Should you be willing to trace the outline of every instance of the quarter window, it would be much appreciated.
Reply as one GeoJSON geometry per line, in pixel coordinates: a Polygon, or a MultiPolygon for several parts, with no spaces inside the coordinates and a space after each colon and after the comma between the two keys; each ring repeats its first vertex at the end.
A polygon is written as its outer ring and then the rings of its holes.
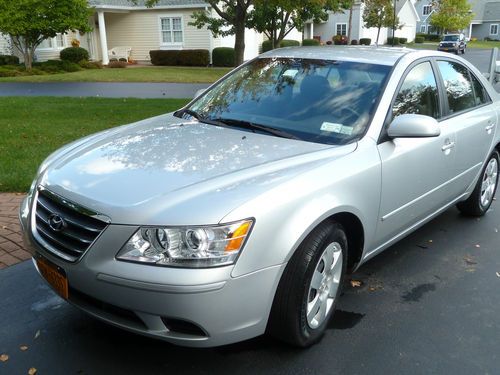
{"type": "Polygon", "coordinates": [[[438,93],[436,81],[430,62],[425,62],[415,66],[406,76],[398,93],[392,109],[394,117],[404,114],[418,114],[430,116],[437,119],[439,116],[439,106],[438,93]]]}
{"type": "Polygon", "coordinates": [[[163,17],[160,19],[161,25],[161,32],[162,44],[180,44],[183,42],[182,17],[163,17]]]}
{"type": "Polygon", "coordinates": [[[485,89],[480,82],[475,76],[471,74],[472,83],[474,88],[475,97],[475,101],[476,105],[480,105],[488,103],[491,101],[485,89]]]}
{"type": "Polygon", "coordinates": [[[347,24],[345,23],[337,23],[336,26],[336,35],[340,35],[345,36],[347,35],[347,24]]]}
{"type": "Polygon", "coordinates": [[[446,61],[438,61],[438,66],[442,76],[446,90],[450,113],[457,113],[466,110],[475,106],[475,99],[471,81],[468,69],[462,65],[457,63],[446,61]]]}

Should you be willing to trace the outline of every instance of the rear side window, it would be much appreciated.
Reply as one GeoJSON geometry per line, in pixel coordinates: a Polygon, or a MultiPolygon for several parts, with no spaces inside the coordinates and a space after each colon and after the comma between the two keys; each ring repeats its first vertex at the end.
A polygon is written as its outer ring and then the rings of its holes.
{"type": "Polygon", "coordinates": [[[475,101],[477,106],[484,104],[489,103],[491,100],[488,95],[485,88],[484,87],[481,83],[475,76],[471,74],[471,77],[473,85],[475,96],[475,101]]]}
{"type": "Polygon", "coordinates": [[[425,62],[414,66],[404,79],[402,86],[400,88],[392,108],[393,118],[403,114],[417,114],[426,115],[437,119],[439,116],[439,106],[438,93],[436,81],[430,62],[425,62]]]}
{"type": "Polygon", "coordinates": [[[438,66],[443,79],[448,100],[450,114],[457,113],[472,108],[476,106],[476,101],[470,76],[468,69],[464,66],[458,63],[446,61],[438,61],[438,66]]]}

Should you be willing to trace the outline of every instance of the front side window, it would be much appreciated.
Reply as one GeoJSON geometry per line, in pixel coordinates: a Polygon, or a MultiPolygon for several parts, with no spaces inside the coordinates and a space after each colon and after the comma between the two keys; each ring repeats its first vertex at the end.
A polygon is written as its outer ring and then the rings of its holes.
{"type": "Polygon", "coordinates": [[[369,124],[384,83],[390,70],[390,66],[353,62],[311,59],[280,58],[260,58],[240,68],[195,101],[189,109],[197,113],[200,119],[219,121],[227,126],[258,125],[288,133],[301,140],[329,144],[345,144],[361,138],[369,124]]]}
{"type": "Polygon", "coordinates": [[[491,24],[490,27],[490,35],[498,35],[498,24],[491,24]]]}
{"type": "Polygon", "coordinates": [[[426,16],[424,15],[429,15],[431,13],[431,9],[432,9],[431,5],[424,5],[423,8],[423,15],[426,16]]]}
{"type": "Polygon", "coordinates": [[[421,25],[420,28],[420,32],[422,33],[426,33],[426,25],[421,25]]]}
{"type": "Polygon", "coordinates": [[[430,62],[425,62],[419,64],[412,68],[410,72],[406,75],[397,95],[392,110],[394,117],[404,114],[418,114],[425,115],[438,119],[440,114],[439,109],[439,100],[436,80],[430,62]]]}
{"type": "Polygon", "coordinates": [[[336,35],[340,35],[345,36],[347,35],[347,24],[345,23],[337,23],[336,26],[336,35]]]}
{"type": "Polygon", "coordinates": [[[451,114],[466,110],[475,106],[475,99],[471,81],[468,69],[464,66],[458,63],[446,61],[438,61],[438,66],[445,85],[449,108],[451,114]]]}
{"type": "Polygon", "coordinates": [[[183,42],[182,19],[181,17],[163,17],[160,19],[161,27],[162,44],[180,44],[183,42]]]}

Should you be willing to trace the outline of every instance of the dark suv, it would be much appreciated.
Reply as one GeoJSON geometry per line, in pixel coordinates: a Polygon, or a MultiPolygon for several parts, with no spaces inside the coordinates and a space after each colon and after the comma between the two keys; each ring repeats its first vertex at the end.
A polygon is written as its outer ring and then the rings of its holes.
{"type": "Polygon", "coordinates": [[[439,51],[453,52],[458,55],[460,51],[464,55],[465,54],[466,42],[465,38],[463,34],[448,34],[444,36],[437,49],[439,51]]]}

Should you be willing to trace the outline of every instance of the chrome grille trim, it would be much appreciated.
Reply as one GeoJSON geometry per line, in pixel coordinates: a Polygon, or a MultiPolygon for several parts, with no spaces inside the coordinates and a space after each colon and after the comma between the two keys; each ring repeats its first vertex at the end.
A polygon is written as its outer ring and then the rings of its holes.
{"type": "Polygon", "coordinates": [[[39,186],[36,192],[32,213],[31,223],[33,237],[37,243],[51,253],[69,262],[77,262],[91,246],[111,221],[109,217],[88,209],[66,199],[48,190],[41,186],[39,186]],[[50,220],[52,215],[57,215],[59,219],[63,219],[64,225],[63,229],[55,228],[51,225],[50,220]]]}

